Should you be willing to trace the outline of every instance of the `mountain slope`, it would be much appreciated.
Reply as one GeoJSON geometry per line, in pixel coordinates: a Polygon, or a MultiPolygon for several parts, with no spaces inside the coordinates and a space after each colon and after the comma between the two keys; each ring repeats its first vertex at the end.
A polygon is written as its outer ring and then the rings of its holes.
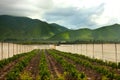
{"type": "Polygon", "coordinates": [[[4,15],[0,16],[0,40],[9,40],[7,41],[12,40],[40,40],[47,39],[54,35],[62,32],[69,29],[66,28],[58,25],[54,26],[52,25],[54,24],[49,24],[45,22],[35,19],[31,19],[26,17],[19,17],[11,16],[4,15]]]}
{"type": "Polygon", "coordinates": [[[98,40],[111,41],[119,41],[120,39],[120,25],[119,24],[116,24],[112,25],[99,28],[94,30],[93,33],[94,40],[98,40]]]}
{"type": "Polygon", "coordinates": [[[54,23],[50,24],[47,23],[36,19],[32,19],[25,17],[19,17],[3,15],[1,16],[0,17],[0,40],[9,41],[40,41],[94,41],[92,40],[99,41],[120,41],[120,26],[119,24],[109,25],[111,26],[106,26],[96,29],[92,30],[88,29],[86,29],[70,30],[64,27],[54,23]]]}
{"type": "Polygon", "coordinates": [[[82,40],[87,40],[92,39],[92,30],[88,29],[80,29],[78,30],[74,30],[66,31],[57,35],[56,35],[49,39],[54,40],[64,40],[67,41],[65,40],[69,41],[82,40]]]}
{"type": "Polygon", "coordinates": [[[75,40],[84,41],[89,41],[93,40],[98,41],[96,40],[103,41],[120,41],[120,34],[119,36],[120,32],[120,25],[119,24],[115,24],[113,25],[107,26],[99,28],[94,30],[86,29],[72,30],[63,32],[52,37],[49,39],[51,40],[66,41],[77,41],[75,40]]]}

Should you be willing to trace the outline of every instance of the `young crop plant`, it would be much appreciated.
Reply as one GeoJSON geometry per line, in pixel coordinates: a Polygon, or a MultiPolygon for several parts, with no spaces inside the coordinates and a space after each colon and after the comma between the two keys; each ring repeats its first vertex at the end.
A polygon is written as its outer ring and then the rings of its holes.
{"type": "Polygon", "coordinates": [[[30,77],[31,73],[27,71],[25,71],[19,75],[20,79],[23,80],[32,80],[32,79],[31,75],[30,77]]]}
{"type": "MultiPolygon", "coordinates": [[[[106,78],[113,80],[113,79],[118,80],[120,79],[120,75],[115,73],[115,72],[110,71],[110,70],[106,68],[108,67],[105,67],[97,65],[93,65],[91,61],[93,60],[88,61],[90,60],[83,59],[83,56],[69,53],[64,52],[56,51],[53,50],[52,52],[57,54],[60,55],[64,56],[74,61],[78,64],[82,65],[82,66],[90,68],[103,75],[104,76],[106,76],[106,78]],[[81,57],[78,57],[79,56],[81,57]]],[[[115,67],[113,63],[112,65],[115,67]]]]}
{"type": "Polygon", "coordinates": [[[83,60],[87,60],[91,62],[92,63],[96,63],[100,65],[104,65],[110,67],[112,67],[113,69],[120,68],[118,66],[120,65],[118,65],[114,62],[109,61],[105,61],[98,59],[94,59],[84,55],[76,54],[69,53],[65,52],[57,51],[59,50],[55,50],[53,51],[65,54],[68,53],[66,54],[70,54],[74,56],[83,60]]]}
{"type": "Polygon", "coordinates": [[[67,80],[82,80],[86,79],[86,75],[84,73],[80,73],[76,68],[75,65],[71,64],[65,60],[65,59],[54,52],[50,50],[49,53],[51,55],[55,58],[57,62],[59,62],[62,66],[64,70],[64,79],[67,80]]]}
{"type": "Polygon", "coordinates": [[[17,63],[13,69],[7,74],[6,79],[9,80],[15,80],[19,77],[20,73],[24,68],[24,67],[28,66],[27,65],[30,61],[36,54],[37,53],[35,49],[34,51],[31,52],[24,57],[24,59],[23,59],[18,63],[17,63]]]}
{"type": "Polygon", "coordinates": [[[1,69],[6,65],[13,61],[14,61],[19,58],[23,56],[27,55],[27,53],[21,53],[23,54],[19,54],[15,55],[12,57],[5,59],[1,60],[0,63],[0,69],[1,69]]]}
{"type": "Polygon", "coordinates": [[[48,70],[48,65],[46,59],[45,53],[42,49],[41,53],[41,57],[39,67],[39,72],[40,78],[39,76],[40,79],[38,80],[50,80],[51,79],[51,75],[49,69],[48,70]]]}

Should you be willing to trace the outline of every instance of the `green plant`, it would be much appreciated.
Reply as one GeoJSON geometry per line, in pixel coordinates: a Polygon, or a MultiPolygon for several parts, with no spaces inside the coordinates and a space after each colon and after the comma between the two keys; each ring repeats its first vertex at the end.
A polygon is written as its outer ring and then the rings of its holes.
{"type": "Polygon", "coordinates": [[[22,72],[24,73],[19,74],[19,78],[22,80],[32,80],[32,79],[31,75],[30,77],[31,73],[27,71],[22,72]]]}
{"type": "Polygon", "coordinates": [[[85,78],[85,74],[83,73],[78,72],[78,71],[75,66],[76,65],[71,64],[64,59],[64,58],[60,56],[56,53],[53,51],[49,50],[49,54],[53,56],[56,60],[58,62],[61,64],[64,70],[64,78],[67,80],[71,80],[69,79],[74,80],[80,80],[85,78]]]}
{"type": "MultiPolygon", "coordinates": [[[[110,68],[109,70],[108,67],[111,66],[113,68],[117,67],[116,66],[116,64],[111,62],[110,62],[106,64],[110,66],[107,66],[102,66],[98,64],[100,63],[97,64],[97,62],[98,61],[94,61],[94,58],[93,60],[91,59],[85,59],[88,57],[86,57],[82,55],[82,56],[77,54],[73,54],[64,52],[57,51],[55,50],[51,50],[54,52],[59,55],[64,56],[72,60],[78,64],[82,65],[82,66],[90,68],[101,74],[105,76],[109,79],[114,79],[119,80],[119,75],[117,74],[113,71],[111,72],[110,68]],[[96,64],[96,65],[93,65],[93,62],[95,62],[96,62],[96,64]]],[[[103,62],[99,61],[98,62],[102,62],[101,63],[103,62]]],[[[104,65],[106,65],[105,63],[104,65]]]]}
{"type": "Polygon", "coordinates": [[[40,72],[39,70],[40,80],[50,80],[51,76],[50,71],[49,71],[46,59],[45,54],[43,51],[42,49],[41,53],[41,57],[39,67],[40,72]]]}
{"type": "Polygon", "coordinates": [[[32,57],[36,55],[36,51],[33,51],[31,52],[24,57],[21,61],[17,63],[14,67],[7,75],[6,79],[9,80],[16,80],[20,73],[24,68],[25,67],[26,67],[29,62],[32,58],[32,57]]]}

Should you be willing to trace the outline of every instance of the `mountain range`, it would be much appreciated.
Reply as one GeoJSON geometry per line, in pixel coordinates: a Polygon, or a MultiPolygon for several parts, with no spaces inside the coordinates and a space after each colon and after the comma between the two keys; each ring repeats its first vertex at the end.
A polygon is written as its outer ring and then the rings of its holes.
{"type": "Polygon", "coordinates": [[[111,41],[115,42],[116,41],[120,41],[120,26],[119,24],[115,24],[107,26],[105,26],[95,29],[89,29],[85,28],[76,30],[72,30],[62,26],[55,23],[51,23],[51,24],[48,23],[37,19],[33,19],[25,17],[20,17],[4,15],[1,15],[0,18],[0,41],[25,41],[23,42],[32,41],[30,42],[35,41],[33,42],[38,41],[38,42],[45,41],[111,41]]]}
{"type": "Polygon", "coordinates": [[[102,42],[106,41],[110,41],[114,42],[118,41],[116,42],[120,41],[120,25],[118,24],[114,24],[112,25],[106,26],[96,29],[93,30],[85,28],[83,29],[73,30],[65,31],[54,36],[49,39],[53,40],[68,41],[77,41],[75,40],[84,41],[104,41],[102,42]]]}
{"type": "Polygon", "coordinates": [[[1,15],[3,16],[0,16],[0,40],[9,41],[15,41],[19,40],[20,42],[20,40],[27,41],[42,40],[45,40],[57,34],[65,31],[68,30],[68,29],[57,24],[53,23],[54,24],[49,24],[45,22],[35,19],[31,19],[26,17],[18,17],[5,15],[1,15]]]}

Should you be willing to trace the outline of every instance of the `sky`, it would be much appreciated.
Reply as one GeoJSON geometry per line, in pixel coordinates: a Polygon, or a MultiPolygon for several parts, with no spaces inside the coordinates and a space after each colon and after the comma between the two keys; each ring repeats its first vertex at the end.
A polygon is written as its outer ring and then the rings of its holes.
{"type": "Polygon", "coordinates": [[[119,6],[120,0],[0,0],[0,15],[9,15],[20,16],[24,16],[29,17],[33,19],[37,19],[45,21],[49,23],[56,23],[66,27],[70,29],[88,28],[93,29],[108,25],[116,24],[116,23],[120,24],[120,4],[119,6]]]}

